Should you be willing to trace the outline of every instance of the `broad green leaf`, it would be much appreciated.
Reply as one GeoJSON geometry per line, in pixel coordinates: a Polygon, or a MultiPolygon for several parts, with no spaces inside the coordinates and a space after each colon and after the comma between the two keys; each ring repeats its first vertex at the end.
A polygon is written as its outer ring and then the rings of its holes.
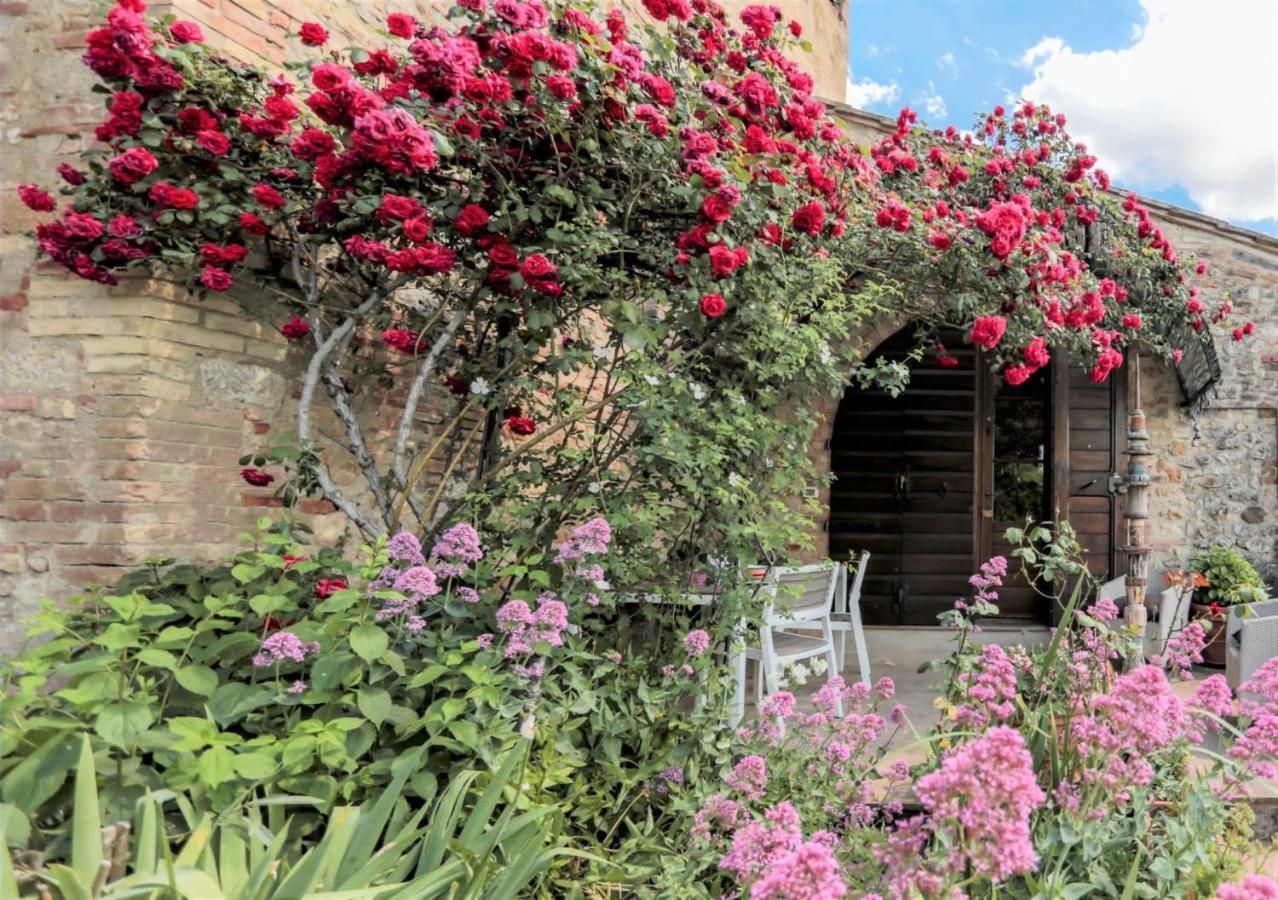
{"type": "Polygon", "coordinates": [[[218,686],[218,678],[216,672],[207,666],[199,665],[186,665],[176,671],[175,680],[185,689],[201,696],[211,696],[218,686]]]}
{"type": "Polygon", "coordinates": [[[236,757],[235,753],[227,748],[218,746],[206,750],[200,754],[197,763],[197,771],[202,781],[209,787],[216,787],[234,778],[235,773],[236,757]]]}
{"type": "Polygon", "coordinates": [[[350,642],[354,652],[367,662],[375,661],[389,647],[389,637],[383,629],[373,624],[364,624],[355,628],[350,635],[350,642]]]}
{"type": "Polygon", "coordinates": [[[110,704],[102,708],[96,716],[94,729],[106,742],[123,749],[129,749],[136,745],[138,739],[150,726],[154,721],[154,712],[147,704],[139,701],[124,701],[110,704]]]}
{"type": "Polygon", "coordinates": [[[357,696],[357,705],[359,709],[370,721],[379,726],[385,721],[391,710],[392,703],[389,693],[383,688],[364,687],[359,689],[357,696]]]}

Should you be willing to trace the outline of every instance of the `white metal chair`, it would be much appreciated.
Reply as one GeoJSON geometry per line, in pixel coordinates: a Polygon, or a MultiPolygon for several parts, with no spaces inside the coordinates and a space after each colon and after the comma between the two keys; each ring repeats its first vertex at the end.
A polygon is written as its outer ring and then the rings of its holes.
{"type": "MultiPolygon", "coordinates": [[[[768,601],[763,612],[763,623],[759,630],[759,647],[745,647],[745,658],[757,660],[756,699],[761,702],[765,692],[779,691],[782,666],[811,658],[825,657],[831,677],[839,671],[831,621],[831,609],[840,580],[841,565],[818,564],[794,567],[779,567],[771,569],[765,579],[762,588],[768,601]],[[820,628],[821,637],[790,632],[793,628],[820,628]]],[[[836,704],[836,710],[841,717],[843,713],[841,701],[836,704]]]]}
{"type": "Polygon", "coordinates": [[[861,679],[868,687],[871,683],[870,663],[862,621],[860,606],[861,591],[870,556],[869,551],[862,551],[849,586],[849,571],[847,566],[839,565],[840,577],[835,599],[834,611],[831,617],[832,628],[839,633],[837,652],[838,672],[842,673],[845,662],[847,637],[850,631],[854,640],[861,679]]]}

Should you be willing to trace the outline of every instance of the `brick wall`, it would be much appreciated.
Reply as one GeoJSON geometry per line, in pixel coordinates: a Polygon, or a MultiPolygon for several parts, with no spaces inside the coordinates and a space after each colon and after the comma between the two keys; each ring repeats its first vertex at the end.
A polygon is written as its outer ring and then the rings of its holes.
{"type": "MultiPolygon", "coordinates": [[[[254,322],[227,296],[195,301],[170,284],[134,278],[108,290],[36,264],[28,232],[38,219],[17,200],[14,188],[25,181],[49,182],[55,163],[78,155],[103,111],[90,72],[79,63],[85,35],[98,24],[104,5],[97,0],[0,1],[0,114],[4,121],[3,169],[0,178],[0,440],[0,653],[16,644],[21,634],[10,623],[36,608],[43,596],[61,597],[88,584],[109,582],[149,557],[207,560],[224,554],[271,500],[269,489],[249,488],[238,476],[238,458],[294,428],[300,357],[278,333],[270,317],[254,322]]],[[[399,10],[436,20],[450,6],[447,0],[179,0],[150,7],[156,16],[169,12],[200,22],[210,44],[235,57],[277,64],[300,49],[293,36],[302,21],[323,21],[333,34],[335,47],[359,42],[383,26],[387,11],[399,10]]],[[[846,68],[847,33],[841,10],[827,0],[797,0],[785,10],[802,21],[815,50],[801,57],[817,78],[819,94],[842,97],[846,68]]],[[[347,525],[325,502],[309,501],[301,509],[323,538],[337,539],[347,525]]],[[[362,410],[374,447],[384,446],[396,421],[375,406],[362,410]]],[[[356,482],[349,459],[330,458],[339,485],[356,482]]],[[[444,410],[424,403],[417,424],[427,435],[444,410]]],[[[320,419],[316,432],[338,433],[336,422],[320,419]]],[[[734,0],[724,5],[732,12],[747,4],[734,0]]],[[[438,479],[444,459],[432,466],[438,479]]]]}

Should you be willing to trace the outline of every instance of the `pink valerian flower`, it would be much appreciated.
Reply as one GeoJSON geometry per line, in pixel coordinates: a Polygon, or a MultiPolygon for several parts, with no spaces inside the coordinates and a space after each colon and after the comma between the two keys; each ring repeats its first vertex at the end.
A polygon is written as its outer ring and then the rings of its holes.
{"type": "Polygon", "coordinates": [[[563,642],[562,634],[568,625],[568,607],[552,592],[544,592],[537,597],[537,607],[535,611],[524,600],[510,600],[496,612],[498,628],[508,638],[503,654],[508,658],[533,653],[535,643],[544,642],[552,646],[561,646],[563,642]]]}
{"type": "Polygon", "coordinates": [[[434,573],[431,569],[424,566],[415,566],[406,570],[398,576],[394,583],[394,589],[412,597],[418,602],[438,594],[441,590],[438,584],[434,573]]]}
{"type": "Polygon", "coordinates": [[[292,682],[286,692],[293,695],[299,695],[305,692],[307,685],[305,681],[300,679],[292,682]]]}
{"type": "Polygon", "coordinates": [[[1113,599],[1106,597],[1098,599],[1096,603],[1088,607],[1086,611],[1088,615],[1102,622],[1109,622],[1118,618],[1119,612],[1117,605],[1113,599]]]}
{"type": "Polygon", "coordinates": [[[1203,660],[1202,652],[1206,644],[1205,631],[1201,623],[1192,622],[1167,641],[1165,654],[1152,657],[1150,661],[1153,665],[1165,667],[1168,671],[1178,674],[1182,680],[1192,680],[1191,665],[1201,664],[1203,660]]]}
{"type": "Polygon", "coordinates": [[[1215,900],[1278,900],[1278,883],[1263,875],[1246,875],[1240,884],[1226,884],[1219,887],[1215,896],[1215,900]]]}
{"type": "Polygon", "coordinates": [[[790,691],[778,691],[771,694],[759,705],[759,716],[766,719],[779,718],[785,719],[793,715],[796,698],[790,691]]]}
{"type": "Polygon", "coordinates": [[[952,834],[952,843],[973,871],[997,881],[1018,873],[1032,872],[1037,863],[1029,824],[1030,816],[1047,799],[1035,780],[1032,759],[1019,732],[1001,724],[945,755],[940,768],[918,780],[914,789],[927,812],[932,830],[952,834]]]}
{"type": "Polygon", "coordinates": [[[436,573],[441,577],[455,577],[464,574],[469,568],[468,564],[479,560],[484,555],[477,531],[467,523],[459,523],[443,533],[433,547],[431,555],[446,561],[435,566],[436,573]]]}
{"type": "Polygon", "coordinates": [[[474,588],[462,585],[456,588],[456,594],[459,599],[468,604],[474,604],[479,602],[480,598],[478,593],[474,588]]]}
{"type": "Polygon", "coordinates": [[[980,657],[973,671],[960,673],[957,682],[963,701],[955,711],[955,719],[961,726],[977,729],[982,728],[991,722],[1003,722],[1012,717],[1016,709],[1014,702],[1017,692],[1016,670],[1003,648],[996,644],[988,644],[982,647],[980,657]]]}
{"type": "Polygon", "coordinates": [[[813,840],[800,845],[791,852],[774,861],[765,875],[751,885],[750,900],[836,900],[847,895],[847,887],[840,876],[839,867],[831,849],[826,843],[813,840]]]}
{"type": "Polygon", "coordinates": [[[803,842],[798,813],[790,803],[784,801],[766,812],[766,821],[752,820],[734,832],[729,850],[720,860],[719,867],[732,873],[740,885],[748,888],[781,860],[791,854],[803,842]]]}
{"type": "Polygon", "coordinates": [[[391,559],[397,562],[412,566],[424,563],[424,558],[421,546],[416,536],[408,532],[401,532],[388,539],[387,549],[391,559]]]}
{"type": "Polygon", "coordinates": [[[592,555],[601,556],[607,554],[611,536],[611,528],[605,517],[597,516],[574,530],[570,538],[563,542],[557,553],[556,562],[560,563],[579,560],[592,555]]]}
{"type": "Polygon", "coordinates": [[[1273,703],[1278,703],[1278,657],[1269,660],[1248,678],[1239,688],[1240,695],[1258,695],[1268,702],[1273,703]]]}
{"type": "Polygon", "coordinates": [[[761,798],[768,784],[766,761],[758,755],[749,755],[740,760],[725,779],[727,785],[749,800],[757,800],[761,798]]]}
{"type": "Polygon", "coordinates": [[[710,639],[708,633],[702,629],[696,629],[687,633],[683,639],[683,645],[686,653],[691,657],[698,657],[705,653],[709,648],[710,644],[710,639]]]}
{"type": "MultiPolygon", "coordinates": [[[[1219,674],[1213,674],[1199,683],[1190,702],[1191,711],[1200,711],[1218,718],[1225,718],[1233,715],[1235,711],[1233,694],[1225,677],[1219,674]]],[[[1209,720],[1208,727],[1212,730],[1219,730],[1220,724],[1209,720]]]]}
{"type": "Polygon", "coordinates": [[[263,641],[260,650],[253,658],[253,664],[258,667],[265,667],[284,662],[302,663],[308,655],[313,655],[319,652],[320,646],[318,642],[304,642],[293,632],[281,630],[268,635],[263,641]]]}
{"type": "Polygon", "coordinates": [[[717,835],[716,832],[726,832],[735,828],[743,810],[740,804],[724,795],[716,794],[707,798],[695,814],[691,834],[694,842],[706,841],[717,835]]]}

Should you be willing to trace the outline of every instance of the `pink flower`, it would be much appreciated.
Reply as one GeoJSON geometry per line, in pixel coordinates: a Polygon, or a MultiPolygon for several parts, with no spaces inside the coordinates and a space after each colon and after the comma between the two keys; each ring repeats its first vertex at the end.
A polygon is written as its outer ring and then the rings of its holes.
{"type": "Polygon", "coordinates": [[[707,651],[710,645],[710,639],[708,633],[702,629],[697,629],[687,633],[683,640],[685,651],[690,657],[698,657],[707,651]]]}
{"type": "Polygon", "coordinates": [[[211,265],[206,265],[203,269],[199,280],[201,285],[215,292],[221,292],[227,290],[233,284],[233,276],[224,269],[211,265]]]}
{"type": "Polygon", "coordinates": [[[799,846],[788,854],[774,861],[763,876],[752,884],[749,895],[752,900],[836,900],[846,895],[847,888],[840,876],[838,864],[830,848],[822,843],[811,841],[799,846]]]}
{"type": "Polygon", "coordinates": [[[253,658],[253,666],[264,667],[284,662],[302,663],[308,655],[319,653],[320,645],[316,642],[303,642],[293,632],[281,630],[273,633],[265,638],[258,653],[253,658]]]}
{"type": "Polygon", "coordinates": [[[725,779],[726,784],[749,800],[756,800],[761,798],[768,783],[766,762],[761,756],[751,755],[743,758],[734,766],[731,772],[725,779]]]}
{"type": "Polygon", "coordinates": [[[607,554],[612,535],[611,528],[607,520],[601,516],[596,516],[574,530],[570,538],[560,546],[555,561],[559,563],[581,560],[586,556],[598,556],[607,554]]]}
{"type": "Polygon", "coordinates": [[[1037,864],[1029,823],[1031,814],[1047,799],[1035,780],[1032,759],[1019,732],[1001,724],[945,755],[940,769],[922,777],[916,784],[916,794],[927,811],[932,830],[947,834],[946,845],[954,847],[976,873],[998,880],[1014,874],[1031,872],[1037,864]]]}
{"type": "Polygon", "coordinates": [[[1278,900],[1278,883],[1263,875],[1246,875],[1240,884],[1227,884],[1219,887],[1215,896],[1216,900],[1278,900]]]}

